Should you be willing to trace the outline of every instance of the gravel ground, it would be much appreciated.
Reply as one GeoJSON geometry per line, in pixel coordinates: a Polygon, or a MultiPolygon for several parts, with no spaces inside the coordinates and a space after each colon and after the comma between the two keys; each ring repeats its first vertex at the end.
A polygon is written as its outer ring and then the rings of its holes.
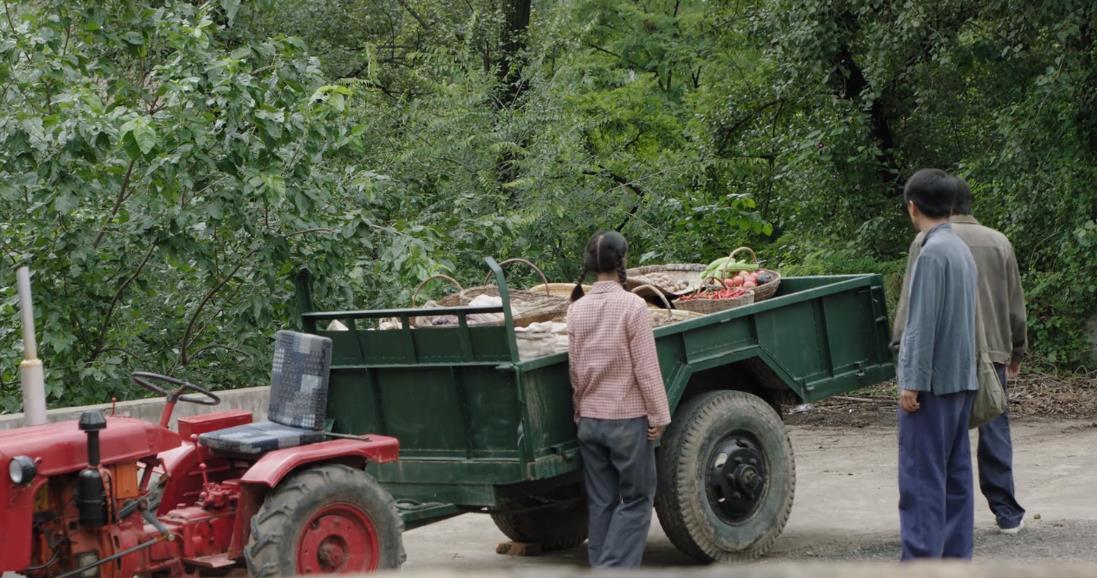
{"type": "MultiPolygon", "coordinates": [[[[788,525],[770,553],[758,563],[771,564],[787,561],[896,560],[899,552],[896,474],[896,442],[894,426],[864,423],[865,418],[844,416],[856,425],[840,425],[841,411],[827,418],[832,425],[794,425],[789,428],[797,458],[797,496],[788,525]]],[[[1097,498],[1097,421],[1020,418],[1014,424],[1018,497],[1029,513],[1023,533],[1012,537],[998,534],[982,497],[977,495],[976,524],[976,561],[1021,562],[1072,561],[1097,562],[1097,498]]],[[[514,558],[494,554],[495,545],[504,539],[486,516],[468,515],[406,533],[407,569],[441,568],[481,570],[552,565],[582,565],[585,554],[583,548],[528,558],[514,558]]],[[[693,563],[672,546],[656,523],[650,532],[645,565],[657,568],[693,563]]]]}

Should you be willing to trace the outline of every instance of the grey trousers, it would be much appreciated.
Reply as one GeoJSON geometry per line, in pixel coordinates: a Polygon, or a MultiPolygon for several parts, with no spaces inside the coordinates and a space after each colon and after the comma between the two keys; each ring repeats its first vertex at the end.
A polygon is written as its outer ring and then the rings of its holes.
{"type": "Polygon", "coordinates": [[[647,417],[625,420],[605,420],[581,418],[578,430],[579,447],[582,458],[589,509],[589,559],[592,567],[640,567],[650,526],[656,485],[654,444],[647,440],[647,417]]]}

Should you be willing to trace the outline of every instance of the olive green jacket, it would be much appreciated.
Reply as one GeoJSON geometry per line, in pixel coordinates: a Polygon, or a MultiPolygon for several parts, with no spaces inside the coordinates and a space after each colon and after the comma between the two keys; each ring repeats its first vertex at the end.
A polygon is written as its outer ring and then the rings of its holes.
{"type": "MultiPolygon", "coordinates": [[[[1010,241],[1000,232],[981,225],[972,215],[955,215],[950,220],[955,234],[968,245],[975,260],[978,273],[977,299],[987,343],[989,356],[994,363],[1004,364],[1013,361],[1019,362],[1027,350],[1027,329],[1024,297],[1016,257],[1010,241]]],[[[892,348],[898,350],[901,337],[907,321],[911,269],[922,247],[921,232],[911,244],[893,331],[892,348]]]]}

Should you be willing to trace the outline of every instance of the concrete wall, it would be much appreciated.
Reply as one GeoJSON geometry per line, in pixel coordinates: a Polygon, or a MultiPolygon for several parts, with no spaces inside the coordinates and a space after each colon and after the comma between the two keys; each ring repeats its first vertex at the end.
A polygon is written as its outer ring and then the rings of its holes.
{"type": "MultiPolygon", "coordinates": [[[[269,395],[269,386],[258,387],[214,392],[222,399],[218,406],[209,406],[187,403],[179,403],[174,410],[171,426],[174,430],[177,417],[234,409],[241,409],[253,412],[256,420],[265,418],[269,395]]],[[[159,422],[164,404],[163,397],[130,401],[118,402],[115,409],[117,415],[134,417],[155,423],[159,422]]],[[[111,404],[62,408],[47,411],[48,422],[54,422],[78,419],[81,413],[88,410],[98,409],[109,415],[111,410],[111,404]]],[[[23,414],[0,415],[0,430],[17,428],[23,426],[23,414]]]]}

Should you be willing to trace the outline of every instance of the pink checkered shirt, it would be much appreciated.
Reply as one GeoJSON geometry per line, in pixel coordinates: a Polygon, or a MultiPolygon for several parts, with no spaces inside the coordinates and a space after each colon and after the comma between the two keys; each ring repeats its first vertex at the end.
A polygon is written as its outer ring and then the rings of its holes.
{"type": "Polygon", "coordinates": [[[647,416],[650,426],[663,426],[671,423],[670,411],[658,361],[653,331],[646,303],[642,298],[623,289],[619,283],[596,282],[590,292],[569,307],[567,319],[570,376],[574,392],[575,419],[582,417],[601,419],[629,419],[647,416]]]}

